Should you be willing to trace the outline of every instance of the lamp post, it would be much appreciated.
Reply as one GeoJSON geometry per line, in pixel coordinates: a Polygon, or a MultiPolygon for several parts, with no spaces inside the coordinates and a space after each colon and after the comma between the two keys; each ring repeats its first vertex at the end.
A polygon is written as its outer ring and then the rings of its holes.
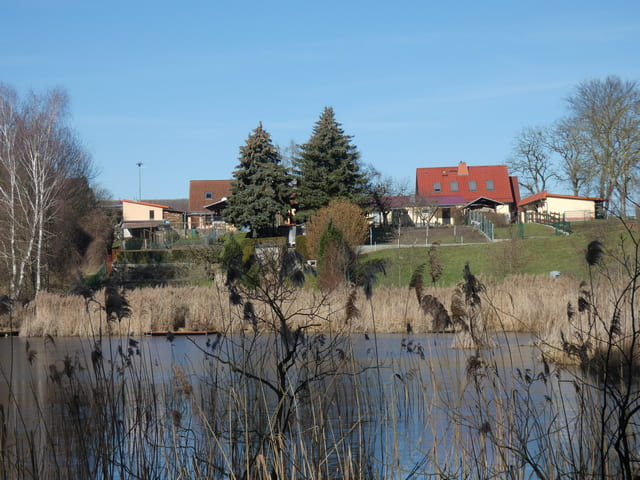
{"type": "Polygon", "coordinates": [[[141,168],[143,164],[142,162],[137,162],[136,165],[138,166],[139,174],[138,196],[138,201],[141,201],[141,168]]]}

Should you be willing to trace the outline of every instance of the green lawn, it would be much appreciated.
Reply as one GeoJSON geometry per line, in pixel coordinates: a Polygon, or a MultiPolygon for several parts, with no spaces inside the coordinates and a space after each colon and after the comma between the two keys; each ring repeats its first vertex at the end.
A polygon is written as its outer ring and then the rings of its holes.
{"type": "MultiPolygon", "coordinates": [[[[490,276],[499,280],[510,274],[518,273],[535,274],[547,274],[555,269],[565,275],[570,275],[583,279],[587,273],[584,257],[588,243],[596,238],[602,241],[606,248],[612,251],[618,248],[621,238],[628,238],[628,234],[619,221],[608,221],[582,222],[572,224],[572,235],[556,235],[551,228],[538,225],[525,225],[525,238],[507,236],[499,237],[511,239],[483,245],[443,246],[437,247],[437,255],[442,265],[442,276],[436,285],[443,286],[454,285],[462,280],[463,266],[468,262],[473,273],[490,276]]],[[[428,263],[428,250],[422,247],[381,250],[368,254],[366,258],[382,258],[387,260],[387,274],[379,279],[378,285],[406,287],[415,268],[422,263],[428,263]]],[[[428,266],[425,281],[429,278],[428,266]]]]}

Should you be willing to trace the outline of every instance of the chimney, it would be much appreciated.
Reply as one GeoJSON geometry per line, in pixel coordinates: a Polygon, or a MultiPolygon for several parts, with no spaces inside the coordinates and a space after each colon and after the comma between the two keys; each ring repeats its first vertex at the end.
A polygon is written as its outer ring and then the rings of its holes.
{"type": "Polygon", "coordinates": [[[464,175],[468,175],[468,168],[466,163],[464,162],[460,162],[458,166],[458,174],[459,176],[464,175]]]}

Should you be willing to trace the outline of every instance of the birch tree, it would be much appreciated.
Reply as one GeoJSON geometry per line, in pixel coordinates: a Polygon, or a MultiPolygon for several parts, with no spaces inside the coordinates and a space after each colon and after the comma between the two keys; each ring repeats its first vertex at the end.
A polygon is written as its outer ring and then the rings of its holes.
{"type": "Polygon", "coordinates": [[[0,225],[2,226],[0,238],[0,255],[7,268],[9,288],[9,297],[13,300],[19,296],[24,280],[26,267],[30,263],[34,236],[32,231],[25,221],[26,207],[24,195],[24,191],[21,187],[18,136],[21,123],[17,109],[17,96],[15,91],[7,85],[0,84],[0,225]]]}
{"type": "Polygon", "coordinates": [[[0,239],[0,256],[4,261],[9,273],[9,289],[11,299],[18,299],[23,293],[27,276],[33,279],[33,294],[37,293],[42,287],[43,272],[46,268],[46,247],[48,239],[57,233],[49,229],[55,218],[59,202],[65,193],[65,186],[70,179],[90,175],[90,162],[73,133],[66,124],[68,97],[62,90],[53,90],[41,96],[31,92],[22,103],[13,89],[3,84],[0,88],[0,152],[0,171],[0,208],[5,228],[0,239]]]}

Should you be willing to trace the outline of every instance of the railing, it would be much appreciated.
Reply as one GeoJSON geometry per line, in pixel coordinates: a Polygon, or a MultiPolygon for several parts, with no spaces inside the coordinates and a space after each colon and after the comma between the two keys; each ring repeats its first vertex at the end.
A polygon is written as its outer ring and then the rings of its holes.
{"type": "Polygon", "coordinates": [[[468,210],[465,216],[465,224],[481,231],[489,240],[494,241],[494,226],[492,222],[482,213],[478,211],[468,210]]]}
{"type": "Polygon", "coordinates": [[[562,215],[558,213],[546,212],[526,211],[526,219],[527,223],[536,223],[548,225],[552,225],[559,222],[563,221],[564,219],[562,215]]]}
{"type": "Polygon", "coordinates": [[[550,226],[554,228],[557,234],[564,233],[562,234],[567,234],[571,233],[570,223],[568,222],[563,214],[551,212],[542,212],[528,211],[526,214],[526,223],[537,223],[550,226]]]}

